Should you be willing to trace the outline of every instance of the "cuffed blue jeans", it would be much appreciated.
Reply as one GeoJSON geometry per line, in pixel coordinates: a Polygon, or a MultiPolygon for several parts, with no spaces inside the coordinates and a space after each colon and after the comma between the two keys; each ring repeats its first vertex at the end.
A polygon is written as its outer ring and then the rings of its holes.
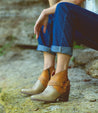
{"type": "Polygon", "coordinates": [[[98,50],[98,14],[96,14],[92,12],[82,8],[79,6],[72,4],[73,3],[62,2],[57,5],[56,10],[54,14],[50,14],[49,17],[46,33],[43,33],[43,25],[42,27],[39,36],[38,41],[38,45],[37,50],[39,51],[43,51],[48,52],[55,55],[57,52],[65,54],[72,56],[73,52],[73,41],[75,41],[80,44],[83,44],[91,48],[98,50]]]}

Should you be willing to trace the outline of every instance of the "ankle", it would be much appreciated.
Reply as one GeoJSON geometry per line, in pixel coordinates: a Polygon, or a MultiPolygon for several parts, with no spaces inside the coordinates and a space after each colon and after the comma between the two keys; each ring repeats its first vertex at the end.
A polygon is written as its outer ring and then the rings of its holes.
{"type": "Polygon", "coordinates": [[[59,72],[67,70],[66,71],[67,73],[68,69],[69,68],[62,68],[58,67],[60,68],[56,68],[56,72],[54,73],[59,73],[59,72]]]}
{"type": "Polygon", "coordinates": [[[61,65],[57,65],[56,69],[56,73],[58,73],[65,70],[68,71],[68,64],[65,64],[61,65]]]}
{"type": "Polygon", "coordinates": [[[43,71],[44,70],[45,70],[51,67],[56,67],[53,65],[44,65],[43,71]]]}

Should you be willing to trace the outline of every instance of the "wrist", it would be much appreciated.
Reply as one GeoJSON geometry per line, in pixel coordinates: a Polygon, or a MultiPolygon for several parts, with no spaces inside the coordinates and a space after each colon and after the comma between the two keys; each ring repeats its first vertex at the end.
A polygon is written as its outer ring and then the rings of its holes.
{"type": "Polygon", "coordinates": [[[47,11],[47,9],[44,9],[42,12],[42,13],[44,16],[48,16],[49,15],[47,11]]]}

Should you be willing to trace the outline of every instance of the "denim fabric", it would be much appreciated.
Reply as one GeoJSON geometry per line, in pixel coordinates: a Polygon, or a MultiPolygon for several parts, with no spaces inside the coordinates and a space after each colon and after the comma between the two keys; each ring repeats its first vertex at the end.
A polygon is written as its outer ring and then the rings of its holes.
{"type": "Polygon", "coordinates": [[[42,26],[38,40],[38,45],[37,50],[40,51],[46,51],[50,53],[55,55],[57,52],[70,55],[71,57],[73,53],[73,41],[75,41],[80,44],[83,44],[94,49],[98,50],[98,14],[96,14],[92,12],[82,8],[79,6],[75,5],[71,3],[62,2],[57,5],[56,10],[54,14],[49,15],[49,18],[46,33],[43,33],[43,26],[42,26]]]}

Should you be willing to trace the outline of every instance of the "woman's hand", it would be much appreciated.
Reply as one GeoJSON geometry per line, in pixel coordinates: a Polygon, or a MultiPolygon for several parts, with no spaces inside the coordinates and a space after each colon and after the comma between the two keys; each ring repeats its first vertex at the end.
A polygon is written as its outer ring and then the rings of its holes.
{"type": "Polygon", "coordinates": [[[45,34],[48,22],[48,15],[45,14],[45,10],[43,10],[36,22],[34,28],[34,34],[36,34],[36,39],[38,39],[40,31],[42,26],[44,26],[43,31],[45,34]]]}

